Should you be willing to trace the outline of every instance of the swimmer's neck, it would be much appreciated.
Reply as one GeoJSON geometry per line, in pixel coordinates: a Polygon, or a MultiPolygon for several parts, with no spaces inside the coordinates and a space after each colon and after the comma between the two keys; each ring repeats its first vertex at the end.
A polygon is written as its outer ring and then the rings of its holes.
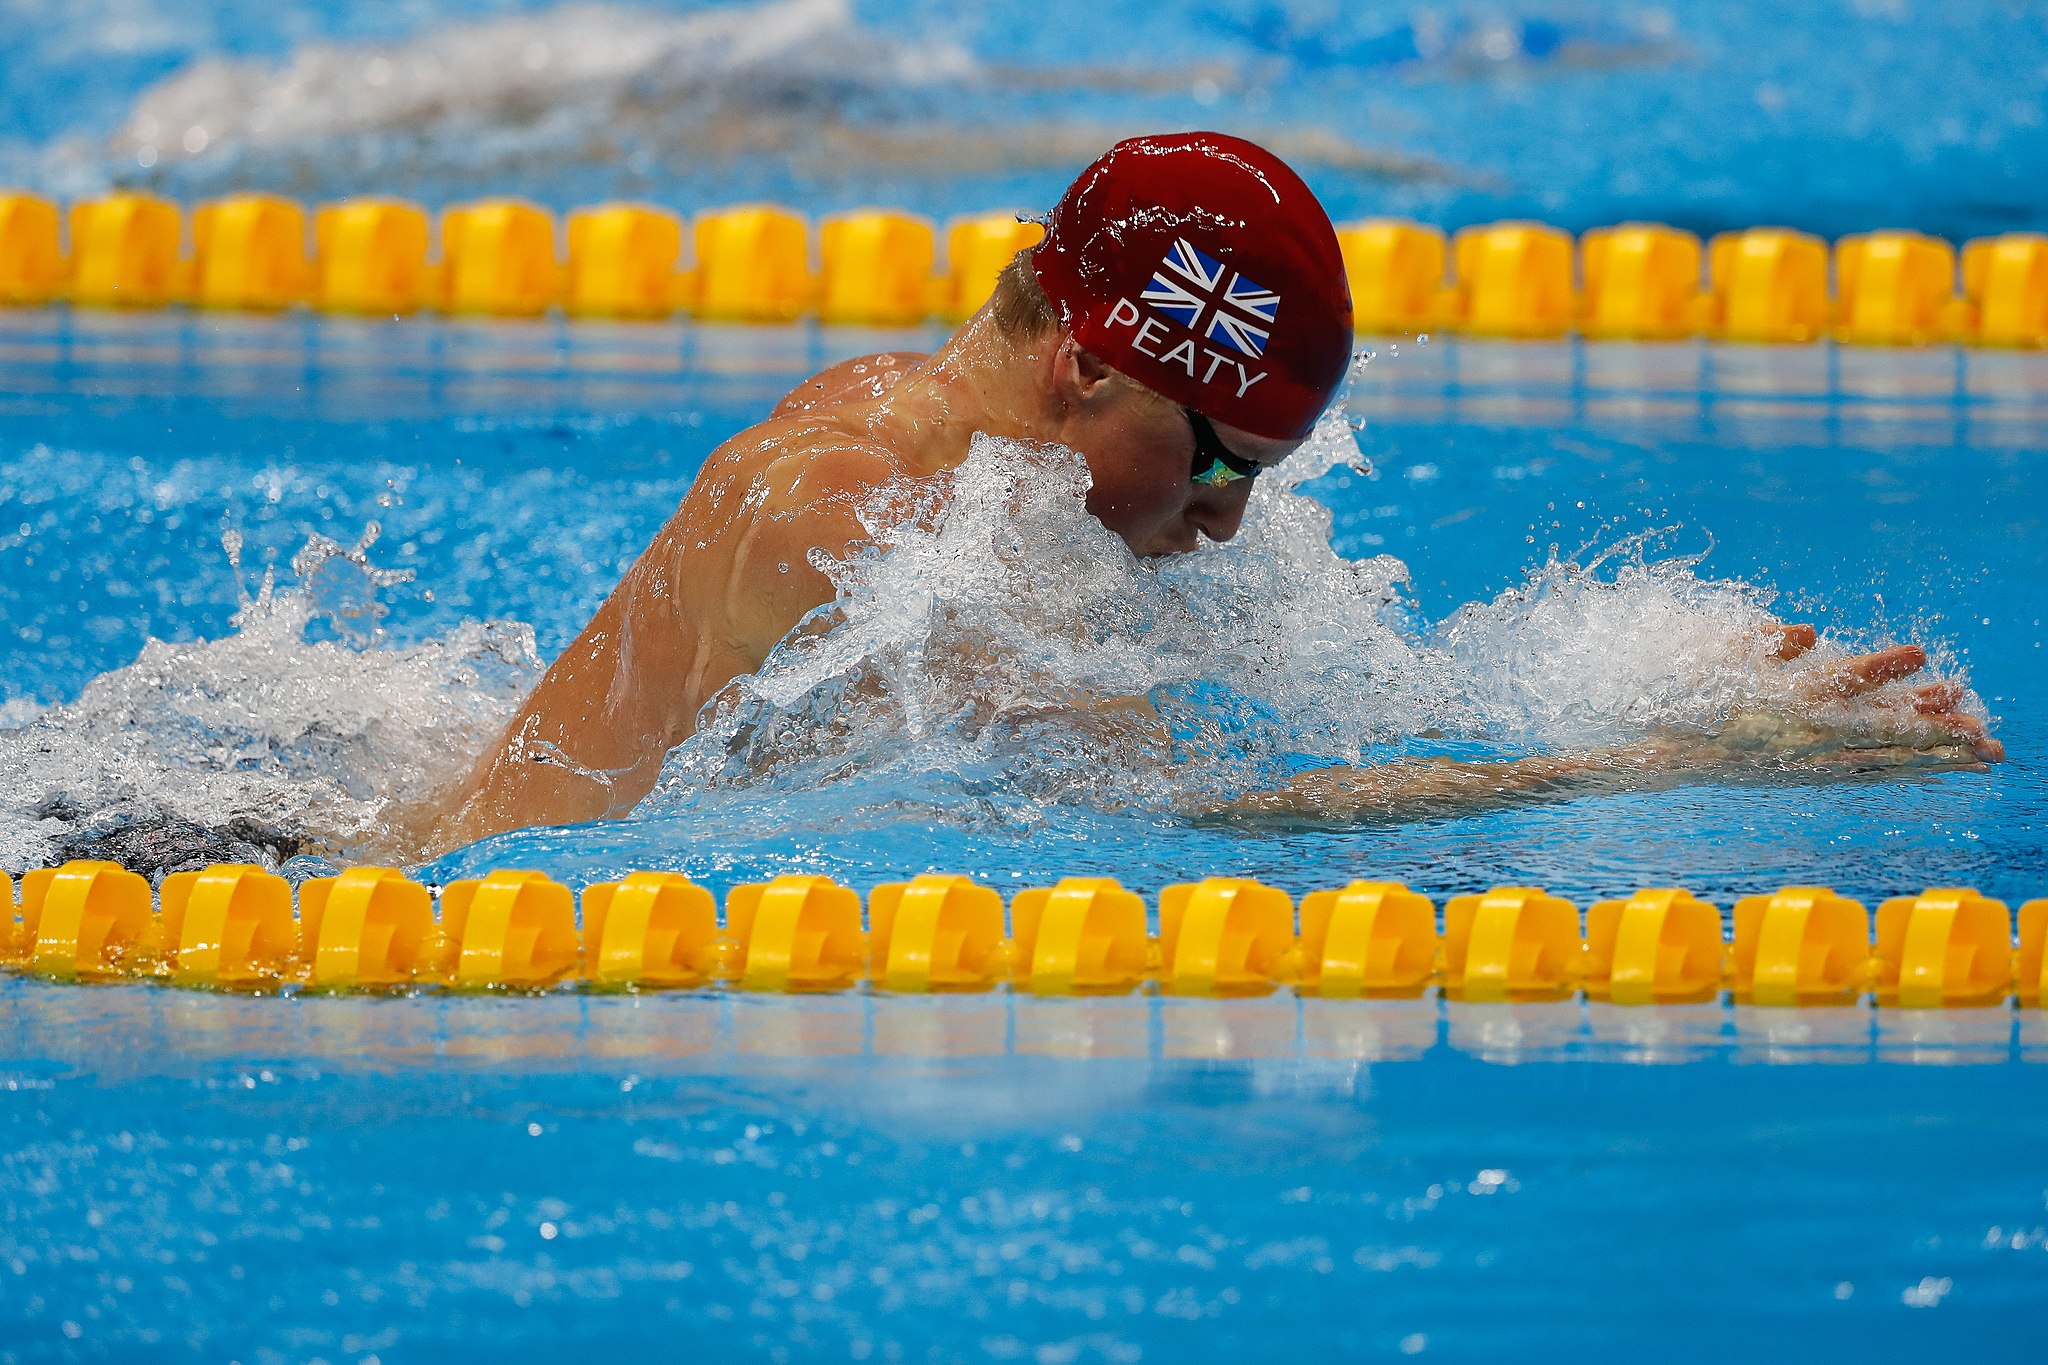
{"type": "Polygon", "coordinates": [[[1062,336],[1055,330],[1027,340],[1004,336],[986,308],[960,327],[943,347],[909,371],[887,393],[872,401],[870,419],[891,432],[892,442],[922,471],[937,472],[964,464],[974,434],[981,433],[1013,439],[1043,441],[1057,439],[1062,415],[1048,379],[1051,362],[1062,336]]]}

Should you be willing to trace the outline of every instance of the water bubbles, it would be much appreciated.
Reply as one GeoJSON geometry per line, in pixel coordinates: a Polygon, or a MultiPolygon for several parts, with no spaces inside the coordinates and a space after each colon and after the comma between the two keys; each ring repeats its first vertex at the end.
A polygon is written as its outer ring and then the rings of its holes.
{"type": "MultiPolygon", "coordinates": [[[[94,678],[74,702],[39,710],[0,734],[0,866],[48,865],[60,840],[94,829],[128,826],[202,844],[207,831],[228,831],[244,842],[284,830],[309,851],[376,854],[382,860],[417,855],[419,834],[407,823],[439,787],[459,779],[539,673],[530,629],[510,623],[472,623],[419,643],[393,648],[375,627],[385,610],[377,598],[412,575],[371,563],[372,527],[351,547],[315,535],[291,561],[300,580],[280,589],[268,568],[253,594],[244,586],[232,633],[212,641],[147,643],[134,663],[94,678]]],[[[242,534],[229,526],[221,540],[241,582],[242,534]]]]}
{"type": "Polygon", "coordinates": [[[381,523],[370,521],[354,546],[345,546],[315,532],[294,556],[290,564],[309,603],[336,633],[360,648],[367,648],[382,640],[381,620],[389,613],[382,596],[384,590],[413,581],[415,571],[378,568],[369,561],[368,552],[381,535],[381,523]]]}
{"type": "MultiPolygon", "coordinates": [[[[1069,452],[978,436],[945,504],[928,486],[890,490],[920,505],[907,523],[879,502],[868,515],[875,542],[846,563],[818,560],[838,592],[754,674],[733,681],[695,736],[674,751],[640,816],[665,816],[743,797],[788,820],[900,820],[911,806],[937,819],[1034,827],[1057,805],[1199,815],[1251,789],[1284,781],[1304,755],[1356,763],[1422,736],[1508,748],[1624,742],[1662,725],[1703,725],[1775,685],[1762,651],[1763,596],[1744,585],[1700,580],[1692,558],[1653,559],[1654,537],[1618,542],[1584,563],[1550,556],[1517,587],[1430,625],[1406,596],[1407,567],[1389,556],[1349,562],[1330,550],[1330,512],[1299,489],[1336,466],[1365,466],[1347,418],[1334,411],[1271,481],[1261,481],[1240,536],[1192,554],[1142,562],[1086,511],[1087,466],[1069,452]]],[[[1436,479],[1435,466],[1412,466],[1410,480],[1436,479]]]]}
{"type": "Polygon", "coordinates": [[[1930,1308],[1938,1306],[1954,1286],[1949,1276],[1937,1277],[1927,1276],[1901,1292],[1901,1301],[1905,1306],[1917,1308],[1930,1308]]]}

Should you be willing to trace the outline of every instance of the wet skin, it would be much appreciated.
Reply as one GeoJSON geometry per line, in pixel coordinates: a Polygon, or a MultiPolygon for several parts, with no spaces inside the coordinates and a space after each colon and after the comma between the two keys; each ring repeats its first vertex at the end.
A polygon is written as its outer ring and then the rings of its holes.
{"type": "MultiPolygon", "coordinates": [[[[676,513],[547,673],[447,807],[424,821],[423,843],[443,848],[505,829],[622,815],[652,788],[667,752],[693,733],[700,713],[732,680],[756,672],[779,641],[834,593],[816,559],[841,560],[876,531],[863,518],[911,516],[915,489],[943,488],[976,433],[1058,443],[1084,455],[1093,480],[1087,509],[1143,557],[1182,553],[1237,534],[1251,489],[1249,480],[1217,488],[1190,482],[1195,435],[1183,410],[1113,373],[1062,333],[1022,339],[1002,336],[984,310],[933,356],[876,355],[842,363],[797,386],[768,417],[715,449],[676,513]]],[[[1904,645],[1845,660],[1799,680],[1813,706],[1837,712],[1838,725],[1797,717],[1735,717],[1720,736],[1668,736],[1595,753],[1492,763],[1414,761],[1303,772],[1279,792],[1251,793],[1220,814],[1229,819],[1408,819],[1615,788],[1740,777],[1795,780],[1893,769],[1978,768],[2004,757],[1955,684],[1903,685],[1926,664],[1920,647],[1904,645]]],[[[1240,457],[1273,465],[1296,447],[1217,424],[1217,435],[1240,457]]],[[[1790,666],[1817,645],[1811,625],[1773,626],[1769,651],[1790,666]]]]}
{"type": "MultiPolygon", "coordinates": [[[[1590,753],[1526,758],[1496,763],[1414,759],[1367,767],[1342,766],[1303,772],[1278,791],[1250,793],[1214,814],[1218,820],[1239,824],[1389,823],[1448,816],[1617,791],[1646,791],[1704,781],[1798,783],[1985,768],[2004,759],[2005,750],[1980,719],[1964,711],[1961,685],[1947,681],[1916,687],[1896,687],[1926,666],[1925,650],[1916,645],[1902,645],[1843,660],[1800,681],[1810,703],[1840,711],[1840,724],[1828,725],[1791,713],[1735,715],[1717,735],[1675,734],[1590,753]]],[[[1772,654],[1789,664],[1816,648],[1818,634],[1810,624],[1771,626],[1772,654]]]]}
{"type": "MultiPolygon", "coordinates": [[[[1218,488],[1190,481],[1195,433],[1182,409],[1117,375],[1060,332],[1029,339],[1003,336],[984,310],[933,356],[872,356],[835,366],[796,388],[766,419],[713,451],[680,507],[584,629],[550,668],[444,813],[431,817],[424,841],[444,847],[508,828],[586,820],[624,813],[652,788],[666,753],[693,732],[700,712],[730,681],[755,672],[783,637],[834,592],[817,559],[842,560],[874,531],[862,518],[909,516],[917,489],[943,488],[977,433],[1059,444],[1083,454],[1092,475],[1087,508],[1142,557],[1180,553],[1236,535],[1250,494],[1249,480],[1218,488]]],[[[1240,457],[1271,464],[1297,447],[1217,424],[1217,435],[1240,457]]]]}

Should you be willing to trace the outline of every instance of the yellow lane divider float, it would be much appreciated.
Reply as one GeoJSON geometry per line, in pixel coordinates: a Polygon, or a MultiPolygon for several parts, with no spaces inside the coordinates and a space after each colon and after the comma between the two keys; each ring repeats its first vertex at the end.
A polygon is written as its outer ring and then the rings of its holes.
{"type": "MultiPolygon", "coordinates": [[[[0,189],[0,305],[166,306],[274,310],[303,305],[331,312],[390,315],[430,309],[465,315],[530,318],[558,309],[573,317],[653,319],[685,314],[718,321],[786,323],[808,315],[836,325],[901,326],[967,317],[987,298],[1002,267],[1042,230],[1005,212],[961,217],[947,227],[942,269],[937,226],[921,216],[881,208],[834,214],[817,225],[779,205],[740,205],[684,217],[658,205],[614,202],[571,210],[561,232],[553,211],[514,197],[448,206],[435,224],[422,206],[371,196],[324,206],[312,214],[283,196],[245,192],[200,204],[187,216],[173,201],[128,191],[72,204],[67,225],[52,200],[0,189]]],[[[1361,333],[1408,334],[1440,329],[1487,337],[1674,339],[1697,335],[1738,342],[1794,343],[2048,345],[2048,233],[2015,232],[1954,245],[1910,230],[1848,235],[1833,245],[1791,228],[1757,227],[1701,239],[1663,224],[1629,223],[1572,236],[1544,223],[1500,221],[1447,234],[1432,226],[1389,218],[1338,229],[1361,333]]]]}
{"type": "Polygon", "coordinates": [[[966,876],[931,874],[875,887],[867,900],[826,876],[794,874],[731,889],[721,918],[712,893],[679,873],[647,872],[585,887],[579,897],[539,871],[503,870],[431,890],[390,869],[359,868],[292,887],[272,871],[228,864],[167,876],[154,897],[147,880],[110,862],[77,862],[25,874],[16,906],[12,881],[0,873],[0,964],[24,974],[69,981],[154,980],[206,988],[541,990],[575,982],[594,989],[726,988],[764,992],[976,992],[1002,987],[1035,995],[1125,994],[1144,988],[1188,996],[1255,996],[1287,987],[1323,998],[1416,997],[1437,986],[1451,999],[1476,1002],[1566,999],[1576,993],[1622,1005],[1734,1000],[1762,1006],[1841,1005],[1872,995],[1881,1007],[1922,1008],[2048,1004],[2048,898],[2027,902],[2015,918],[2006,905],[1968,889],[1934,889],[1882,902],[1874,918],[1863,904],[1823,887],[1794,887],[1737,900],[1726,936],[1721,909],[1679,888],[1652,888],[1580,909],[1536,887],[1505,887],[1451,898],[1442,909],[1400,883],[1360,881],[1293,900],[1285,891],[1248,878],[1212,878],[1162,889],[1154,936],[1145,900],[1110,878],[1072,878],[1015,893],[1007,909],[999,892],[966,876]]]}

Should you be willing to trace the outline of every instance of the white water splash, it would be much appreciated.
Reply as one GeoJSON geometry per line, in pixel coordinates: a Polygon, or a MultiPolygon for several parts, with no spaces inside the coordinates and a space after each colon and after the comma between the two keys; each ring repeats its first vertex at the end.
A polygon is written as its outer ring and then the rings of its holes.
{"type": "Polygon", "coordinates": [[[1068,451],[979,436],[946,504],[900,525],[873,524],[876,544],[831,572],[840,596],[778,650],[758,674],[733,683],[697,736],[673,752],[644,814],[675,812],[717,789],[807,790],[838,783],[851,806],[867,791],[894,804],[923,789],[935,809],[967,797],[1006,818],[1031,820],[1046,802],[1196,813],[1312,762],[1368,762],[1414,741],[1535,749],[1621,742],[1662,728],[1707,729],[1740,707],[1797,705],[1799,676],[1842,652],[1825,647],[1795,666],[1775,660],[1766,593],[1741,583],[1701,580],[1691,559],[1652,562],[1640,537],[1585,565],[1551,561],[1495,601],[1465,606],[1438,627],[1420,622],[1404,593],[1408,569],[1391,556],[1348,562],[1329,549],[1330,512],[1298,487],[1339,463],[1362,463],[1349,427],[1334,412],[1290,465],[1290,476],[1261,486],[1238,539],[1154,564],[1142,563],[1085,511],[1086,466],[1068,451]]]}
{"type": "MultiPolygon", "coordinates": [[[[377,628],[376,593],[406,575],[374,568],[366,557],[375,528],[354,548],[315,536],[293,561],[300,585],[278,591],[268,575],[235,615],[233,632],[218,640],[179,644],[151,640],[133,663],[94,678],[73,703],[35,710],[0,733],[0,867],[48,865],[59,844],[82,824],[110,814],[167,812],[199,826],[224,826],[242,816],[288,831],[311,847],[342,853],[404,842],[393,822],[464,771],[538,674],[530,629],[510,623],[471,623],[419,644],[393,648],[377,628]],[[318,620],[341,639],[309,641],[308,628],[318,620]]],[[[239,548],[233,533],[225,539],[231,558],[239,548]]]]}
{"type": "MultiPolygon", "coordinates": [[[[523,185],[549,199],[607,193],[674,198],[731,193],[766,165],[835,185],[860,174],[948,180],[1058,168],[1070,172],[1122,137],[1156,129],[1098,115],[1105,93],[1180,94],[1195,84],[1234,89],[1240,80],[1230,64],[987,65],[945,37],[862,22],[848,0],[767,0],[681,15],[593,1],[480,20],[429,25],[404,40],[306,43],[282,61],[204,55],[142,91],[106,141],[107,173],[189,196],[262,183],[327,194],[386,192],[395,184],[429,200],[523,185]],[[1043,107],[1048,90],[1070,94],[1052,118],[1043,107]]],[[[1292,161],[1379,179],[1483,183],[1457,168],[1401,151],[1356,143],[1323,125],[1232,126],[1292,161]]],[[[89,181],[67,144],[50,148],[40,178],[89,181]]]]}
{"type": "Polygon", "coordinates": [[[956,46],[899,42],[857,22],[846,0],[774,0],[680,16],[592,2],[432,28],[398,43],[308,43],[282,65],[246,58],[205,57],[157,83],[138,98],[111,144],[117,154],[155,166],[242,150],[383,140],[382,159],[485,160],[584,151],[593,139],[610,146],[620,131],[674,131],[749,115],[780,119],[835,114],[861,93],[912,89],[965,76],[973,64],[956,46]]]}
{"type": "MultiPolygon", "coordinates": [[[[872,544],[846,563],[820,562],[838,591],[753,674],[731,682],[693,738],[675,750],[636,818],[657,819],[694,809],[762,810],[829,829],[924,819],[1016,829],[1046,827],[1057,810],[1138,811],[1168,821],[1202,813],[1308,766],[1366,762],[1419,751],[1498,753],[1601,747],[1662,730],[1709,730],[1740,709],[1820,710],[1801,683],[1846,652],[1827,643],[1793,665],[1775,660],[1765,591],[1699,577],[1695,559],[1651,559],[1652,538],[1636,537],[1582,563],[1552,559],[1514,589],[1429,624],[1406,597],[1407,566],[1389,556],[1349,562],[1329,548],[1331,513],[1300,485],[1340,464],[1363,464],[1349,427],[1333,414],[1279,475],[1262,482],[1237,539],[1164,561],[1142,562],[1086,511],[1087,466],[1069,451],[980,436],[951,479],[915,488],[916,514],[904,519],[901,489],[871,509],[872,544]]],[[[252,814],[340,857],[403,845],[410,815],[466,772],[539,672],[529,628],[471,623],[419,644],[395,646],[383,636],[379,595],[401,577],[369,563],[375,528],[352,548],[316,536],[293,561],[297,584],[278,591],[266,576],[220,641],[147,645],[135,663],[96,678],[72,704],[7,715],[0,744],[0,866],[44,863],[82,813],[151,806],[211,828],[252,814]],[[66,819],[39,818],[61,796],[66,819]]]]}

